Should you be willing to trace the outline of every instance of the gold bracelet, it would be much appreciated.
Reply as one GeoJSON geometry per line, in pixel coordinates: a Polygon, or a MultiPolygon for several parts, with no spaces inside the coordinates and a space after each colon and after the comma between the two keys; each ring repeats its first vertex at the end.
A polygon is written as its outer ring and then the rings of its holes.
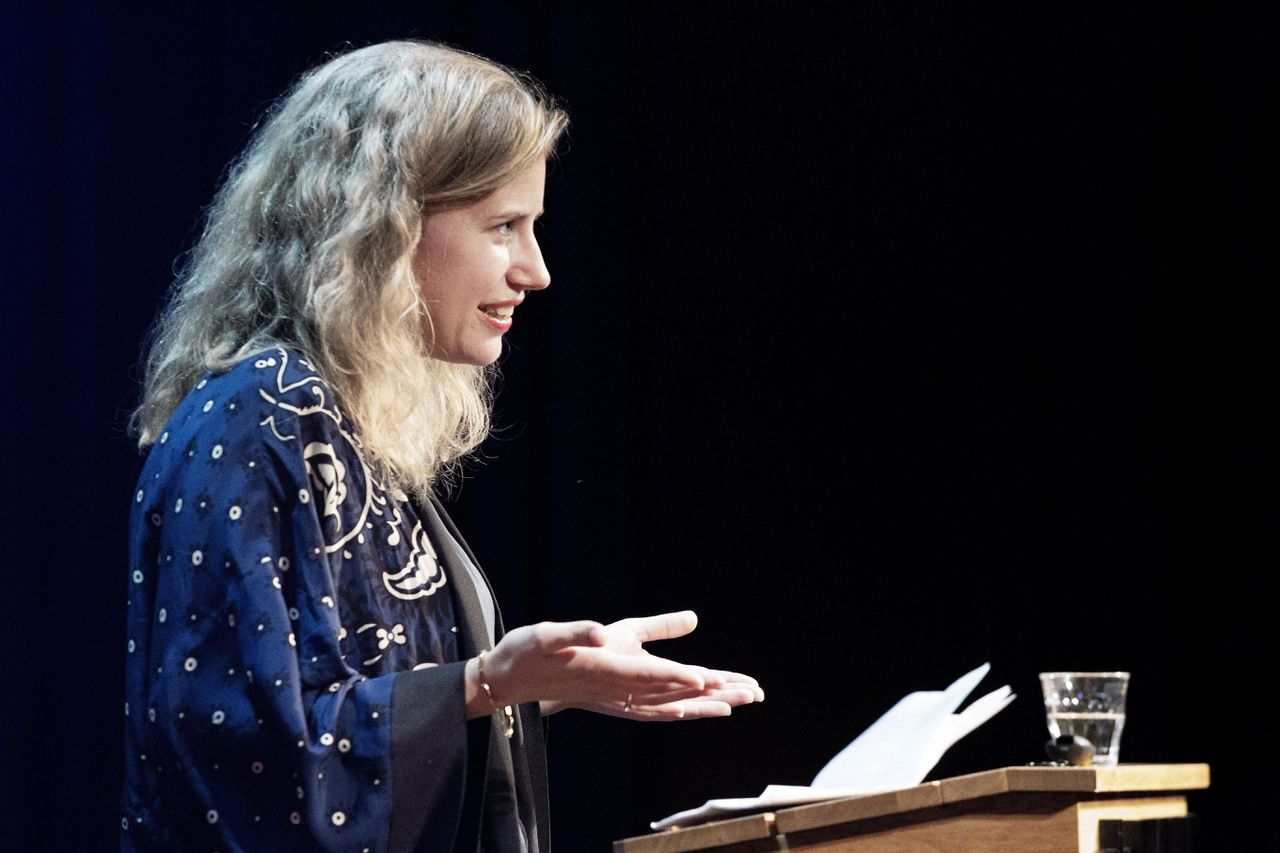
{"type": "Polygon", "coordinates": [[[514,715],[511,705],[499,706],[494,699],[492,691],[484,673],[484,659],[486,652],[482,650],[477,657],[477,667],[479,682],[493,710],[493,714],[501,725],[504,736],[509,739],[514,735],[514,715]]]}

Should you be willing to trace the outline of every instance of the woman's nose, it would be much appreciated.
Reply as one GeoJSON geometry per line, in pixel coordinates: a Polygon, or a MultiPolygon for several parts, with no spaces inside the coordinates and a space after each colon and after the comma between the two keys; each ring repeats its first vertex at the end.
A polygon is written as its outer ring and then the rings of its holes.
{"type": "Polygon", "coordinates": [[[523,244],[517,257],[513,258],[513,265],[507,277],[511,283],[524,289],[544,289],[550,284],[550,274],[536,239],[530,236],[523,244]]]}

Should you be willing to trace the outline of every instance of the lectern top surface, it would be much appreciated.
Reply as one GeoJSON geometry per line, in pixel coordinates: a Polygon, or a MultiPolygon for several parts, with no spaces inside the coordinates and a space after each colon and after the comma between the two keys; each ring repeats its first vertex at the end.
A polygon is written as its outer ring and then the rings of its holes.
{"type": "Polygon", "coordinates": [[[791,831],[889,815],[985,797],[1024,793],[1124,794],[1197,790],[1209,787],[1209,764],[1122,764],[1115,767],[1070,767],[1024,766],[1006,767],[930,782],[902,790],[822,802],[780,810],[776,813],[754,814],[681,830],[615,842],[615,850],[630,853],[669,853],[709,849],[726,844],[764,838],[791,831]]]}

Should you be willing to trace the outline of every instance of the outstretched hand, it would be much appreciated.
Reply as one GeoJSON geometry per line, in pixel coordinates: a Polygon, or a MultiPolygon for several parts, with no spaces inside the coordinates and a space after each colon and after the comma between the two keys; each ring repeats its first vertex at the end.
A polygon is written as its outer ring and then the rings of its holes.
{"type": "Polygon", "coordinates": [[[485,658],[485,674],[497,703],[510,704],[539,700],[545,714],[572,707],[641,720],[671,720],[726,716],[737,706],[764,699],[757,682],[746,675],[680,663],[653,655],[642,646],[647,642],[689,635],[698,622],[692,610],[645,617],[623,619],[606,626],[595,622],[545,623],[519,628],[507,634],[485,658]]]}

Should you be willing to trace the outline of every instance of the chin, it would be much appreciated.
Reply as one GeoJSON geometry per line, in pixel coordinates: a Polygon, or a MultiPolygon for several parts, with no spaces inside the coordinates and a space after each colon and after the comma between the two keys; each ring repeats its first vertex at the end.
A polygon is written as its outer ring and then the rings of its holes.
{"type": "Polygon", "coordinates": [[[500,341],[497,346],[491,348],[486,347],[467,349],[454,354],[444,353],[432,353],[433,357],[449,363],[482,367],[495,363],[501,355],[502,349],[500,341]]]}

